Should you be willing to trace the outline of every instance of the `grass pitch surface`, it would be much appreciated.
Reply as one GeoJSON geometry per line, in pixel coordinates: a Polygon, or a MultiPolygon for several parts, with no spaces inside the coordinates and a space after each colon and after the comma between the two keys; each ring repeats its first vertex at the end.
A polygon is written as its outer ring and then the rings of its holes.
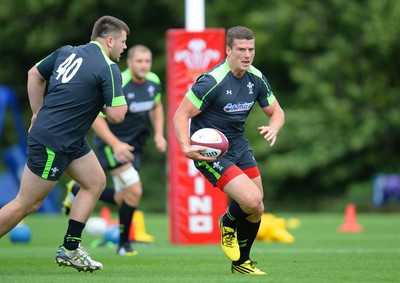
{"type": "Polygon", "coordinates": [[[155,242],[150,244],[134,244],[134,248],[140,253],[135,257],[123,257],[117,256],[114,248],[105,246],[93,248],[89,245],[94,239],[84,234],[83,245],[95,260],[102,262],[104,269],[93,273],[79,273],[73,268],[59,267],[54,261],[55,251],[62,242],[68,219],[60,215],[49,215],[37,214],[29,216],[25,222],[32,230],[32,241],[27,244],[15,244],[10,242],[8,235],[0,239],[0,282],[53,282],[119,282],[184,283],[243,282],[302,282],[306,283],[355,282],[400,282],[400,214],[358,214],[358,223],[364,226],[362,233],[339,233],[336,228],[343,223],[343,214],[306,214],[276,215],[285,218],[294,217],[299,219],[301,223],[300,227],[289,231],[296,239],[294,244],[255,242],[252,252],[252,260],[257,261],[257,266],[269,274],[265,276],[235,275],[230,273],[230,263],[218,245],[173,245],[168,242],[168,219],[166,215],[156,215],[147,213],[145,216],[147,232],[155,237],[155,242]]]}

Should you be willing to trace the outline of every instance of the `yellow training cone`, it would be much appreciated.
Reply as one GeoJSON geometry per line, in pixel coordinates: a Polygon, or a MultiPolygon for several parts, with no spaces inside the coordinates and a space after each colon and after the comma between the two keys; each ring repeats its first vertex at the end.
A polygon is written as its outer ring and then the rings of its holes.
{"type": "Polygon", "coordinates": [[[131,228],[130,232],[130,236],[131,240],[139,242],[146,242],[146,243],[150,242],[154,242],[154,237],[151,235],[147,234],[145,225],[144,216],[143,212],[139,210],[135,210],[134,215],[133,213],[131,228]]]}
{"type": "Polygon", "coordinates": [[[262,217],[260,227],[256,239],[261,241],[272,242],[281,242],[290,243],[294,242],[295,238],[286,230],[286,223],[285,219],[276,217],[270,213],[262,214],[262,217]]]}

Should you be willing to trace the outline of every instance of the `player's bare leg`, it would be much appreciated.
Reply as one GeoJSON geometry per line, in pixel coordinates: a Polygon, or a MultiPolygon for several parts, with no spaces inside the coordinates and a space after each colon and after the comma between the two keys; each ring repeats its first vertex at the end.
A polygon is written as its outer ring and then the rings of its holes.
{"type": "Polygon", "coordinates": [[[89,153],[82,157],[73,161],[67,169],[67,174],[83,186],[78,193],[71,207],[70,218],[67,232],[64,238],[64,244],[58,248],[55,258],[56,263],[60,265],[69,266],[81,271],[88,271],[92,272],[96,270],[102,269],[103,265],[99,262],[92,260],[89,254],[84,248],[80,246],[81,234],[85,224],[93,210],[99,197],[105,186],[105,174],[92,150],[89,153]]]}
{"type": "Polygon", "coordinates": [[[51,192],[57,181],[50,181],[42,178],[36,175],[26,166],[25,166],[21,180],[20,190],[16,198],[0,209],[0,238],[17,225],[24,217],[38,210],[46,197],[51,192]]]}

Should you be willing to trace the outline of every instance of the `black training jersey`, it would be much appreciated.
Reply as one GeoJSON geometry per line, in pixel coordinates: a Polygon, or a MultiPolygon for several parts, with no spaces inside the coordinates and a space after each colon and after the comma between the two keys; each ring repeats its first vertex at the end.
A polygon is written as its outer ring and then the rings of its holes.
{"type": "Polygon", "coordinates": [[[36,66],[39,72],[48,82],[48,90],[43,104],[29,133],[33,138],[54,151],[73,152],[85,136],[103,106],[118,106],[126,104],[122,89],[122,78],[118,67],[106,54],[103,48],[99,43],[93,41],[87,44],[75,47],[69,46],[63,46],[41,61],[36,66]]]}
{"type": "MultiPolygon", "coordinates": [[[[156,103],[160,101],[161,97],[161,92],[160,81],[157,75],[151,72],[146,75],[146,80],[140,84],[135,83],[132,79],[131,74],[129,69],[122,72],[122,80],[123,90],[128,107],[127,113],[123,122],[119,124],[112,124],[108,123],[108,125],[113,134],[120,140],[126,142],[135,147],[136,151],[143,148],[150,134],[148,122],[149,120],[149,111],[153,109],[156,103]]],[[[106,144],[96,135],[94,140],[96,148],[103,148],[106,144]]]]}
{"type": "Polygon", "coordinates": [[[234,138],[243,134],[245,121],[256,100],[262,108],[271,105],[275,99],[271,88],[265,76],[259,70],[252,66],[240,79],[234,76],[231,71],[227,61],[225,60],[206,73],[199,77],[196,82],[186,94],[187,98],[193,103],[196,108],[203,112],[191,119],[191,134],[201,128],[214,128],[219,130],[225,134],[228,139],[234,138]]]}

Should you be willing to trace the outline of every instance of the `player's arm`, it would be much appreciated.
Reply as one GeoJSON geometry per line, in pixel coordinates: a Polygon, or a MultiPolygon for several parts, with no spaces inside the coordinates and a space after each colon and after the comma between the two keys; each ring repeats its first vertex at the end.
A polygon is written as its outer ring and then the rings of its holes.
{"type": "Polygon", "coordinates": [[[268,126],[262,126],[258,127],[260,134],[264,135],[264,139],[268,141],[270,141],[270,146],[274,146],[277,136],[278,133],[284,124],[285,120],[285,115],[283,110],[279,104],[279,102],[275,99],[273,103],[271,105],[264,107],[263,108],[264,113],[268,116],[270,120],[268,126]]]}
{"type": "Polygon", "coordinates": [[[126,113],[128,108],[127,107],[126,103],[125,105],[114,106],[106,107],[105,108],[106,119],[112,124],[117,124],[123,122],[126,113]]]}
{"type": "Polygon", "coordinates": [[[161,100],[159,100],[155,105],[153,109],[149,112],[150,121],[151,121],[154,132],[154,141],[157,149],[161,152],[165,152],[167,147],[167,142],[164,136],[164,113],[163,106],[161,100]]]}
{"type": "Polygon", "coordinates": [[[133,160],[134,156],[132,153],[133,147],[127,143],[121,141],[114,134],[110,129],[105,119],[99,115],[92,124],[92,128],[99,137],[103,141],[112,148],[115,156],[120,162],[125,163],[133,160]]]}
{"type": "Polygon", "coordinates": [[[198,161],[202,161],[211,162],[215,160],[215,158],[203,156],[199,153],[205,149],[203,148],[190,148],[189,125],[189,119],[199,114],[201,111],[195,107],[189,99],[185,96],[182,101],[174,115],[173,121],[175,133],[179,143],[182,152],[185,157],[198,161]]]}
{"type": "Polygon", "coordinates": [[[123,122],[128,109],[125,98],[122,88],[122,78],[118,66],[115,64],[110,64],[109,68],[105,68],[101,74],[102,78],[103,94],[105,97],[106,104],[102,111],[106,115],[106,119],[112,124],[115,124],[123,122]]]}
{"type": "Polygon", "coordinates": [[[44,92],[45,92],[46,82],[45,78],[40,74],[36,66],[33,66],[28,72],[27,89],[30,105],[32,112],[31,124],[29,128],[30,129],[34,122],[36,118],[36,116],[41,108],[43,104],[44,92]]]}

